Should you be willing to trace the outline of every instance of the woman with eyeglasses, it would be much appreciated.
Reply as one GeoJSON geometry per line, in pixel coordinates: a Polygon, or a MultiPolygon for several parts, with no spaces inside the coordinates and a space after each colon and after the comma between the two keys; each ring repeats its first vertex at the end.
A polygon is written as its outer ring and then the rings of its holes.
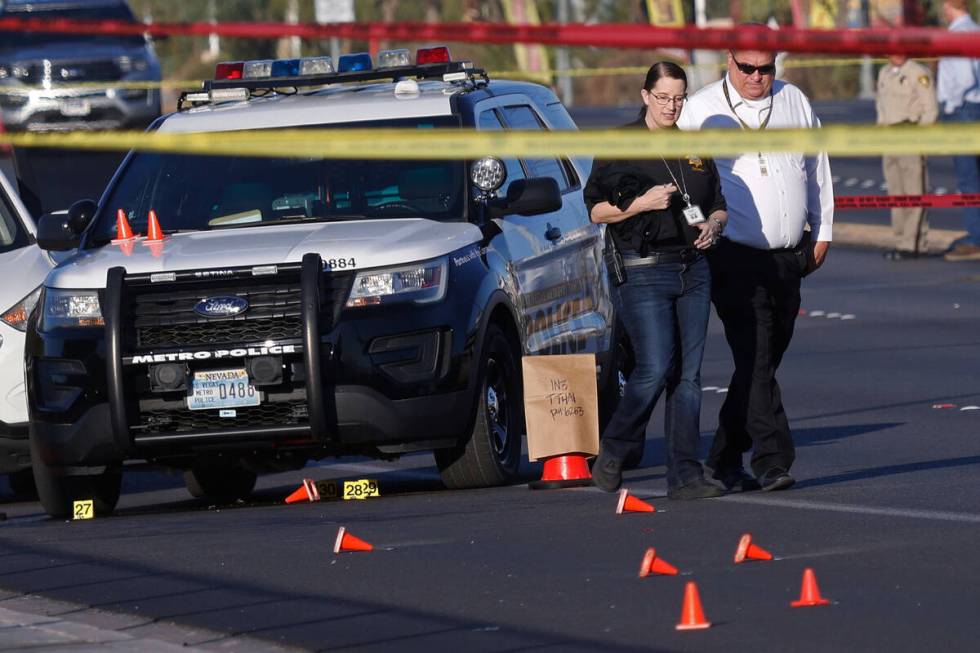
{"type": "MultiPolygon", "coordinates": [[[[694,499],[721,496],[721,488],[705,480],[698,456],[701,393],[700,371],[709,313],[711,277],[705,254],[715,244],[728,218],[714,162],[694,156],[674,157],[656,156],[639,161],[596,161],[584,193],[592,222],[606,224],[622,260],[623,275],[613,275],[619,284],[620,314],[634,353],[635,364],[621,400],[603,432],[600,453],[592,471],[594,484],[609,493],[620,488],[624,464],[642,452],[646,428],[657,399],[666,390],[665,432],[668,497],[672,499],[694,499]]],[[[650,68],[640,93],[643,103],[638,120],[627,127],[653,132],[636,137],[648,138],[651,151],[656,152],[658,131],[674,130],[687,97],[687,79],[682,67],[661,61],[650,68]]]]}

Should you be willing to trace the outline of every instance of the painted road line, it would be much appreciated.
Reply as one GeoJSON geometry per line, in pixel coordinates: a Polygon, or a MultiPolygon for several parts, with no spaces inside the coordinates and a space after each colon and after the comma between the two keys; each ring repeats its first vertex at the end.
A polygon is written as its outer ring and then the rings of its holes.
{"type": "Polygon", "coordinates": [[[846,504],[816,501],[773,498],[766,498],[758,496],[744,496],[728,495],[717,499],[721,501],[748,504],[756,504],[802,510],[822,511],[866,515],[967,523],[980,523],[980,514],[948,511],[890,508],[852,504],[846,504]]]}

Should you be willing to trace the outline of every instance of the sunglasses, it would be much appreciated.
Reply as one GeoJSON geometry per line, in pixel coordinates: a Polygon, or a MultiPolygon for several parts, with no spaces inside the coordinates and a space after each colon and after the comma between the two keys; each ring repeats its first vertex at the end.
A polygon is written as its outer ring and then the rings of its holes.
{"type": "Polygon", "coordinates": [[[739,71],[748,76],[751,76],[757,72],[763,76],[773,75],[776,70],[776,66],[775,62],[760,66],[756,66],[740,62],[735,58],[734,53],[731,53],[732,59],[739,71]]]}

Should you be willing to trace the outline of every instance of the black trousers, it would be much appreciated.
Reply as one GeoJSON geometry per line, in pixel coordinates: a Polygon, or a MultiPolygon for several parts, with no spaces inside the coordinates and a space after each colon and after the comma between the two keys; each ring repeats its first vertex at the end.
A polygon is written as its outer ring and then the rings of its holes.
{"type": "Polygon", "coordinates": [[[752,448],[751,468],[758,477],[776,466],[789,471],[795,459],[795,449],[775,374],[792,337],[801,302],[800,293],[801,279],[807,273],[812,249],[808,240],[793,250],[759,250],[722,239],[710,258],[713,279],[712,300],[723,325],[733,356],[735,369],[719,417],[719,425],[707,461],[709,467],[722,472],[742,467],[742,454],[752,448]]]}

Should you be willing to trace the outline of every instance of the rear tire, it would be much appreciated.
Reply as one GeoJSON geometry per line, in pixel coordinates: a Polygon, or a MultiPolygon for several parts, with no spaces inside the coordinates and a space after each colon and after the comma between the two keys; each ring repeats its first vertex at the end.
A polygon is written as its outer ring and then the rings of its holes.
{"type": "Polygon", "coordinates": [[[522,384],[519,363],[514,346],[500,327],[491,323],[487,328],[479,364],[477,406],[473,428],[466,440],[454,448],[437,450],[433,453],[444,484],[449,489],[459,489],[496,486],[517,480],[522,448],[522,438],[524,425],[522,384]]]}
{"type": "Polygon", "coordinates": [[[230,464],[197,464],[193,469],[184,471],[185,485],[192,496],[196,498],[206,498],[217,503],[229,503],[248,498],[254,489],[257,479],[257,474],[238,465],[230,464]]]}
{"type": "Polygon", "coordinates": [[[122,476],[121,465],[110,465],[103,473],[86,475],[64,475],[61,469],[44,464],[33,436],[31,438],[31,455],[34,480],[40,502],[45,511],[53,518],[64,518],[72,516],[74,501],[92,500],[95,516],[105,516],[112,513],[119,499],[122,476]]]}

